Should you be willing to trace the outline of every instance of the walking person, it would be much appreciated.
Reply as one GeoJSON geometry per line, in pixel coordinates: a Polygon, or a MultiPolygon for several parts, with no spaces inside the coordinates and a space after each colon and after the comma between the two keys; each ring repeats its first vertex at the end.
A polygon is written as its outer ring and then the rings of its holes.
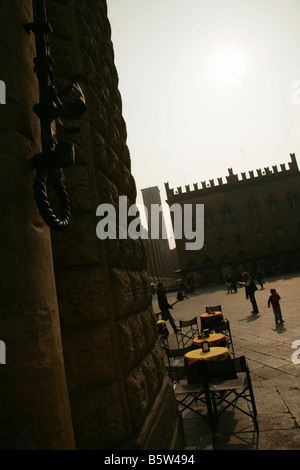
{"type": "Polygon", "coordinates": [[[255,291],[258,290],[255,283],[252,278],[249,274],[248,272],[244,272],[242,275],[245,282],[239,282],[237,283],[245,287],[246,300],[247,299],[249,298],[252,304],[253,310],[251,313],[255,314],[259,313],[257,303],[255,297],[255,291]]]}
{"type": "Polygon", "coordinates": [[[175,322],[169,310],[174,308],[168,303],[168,300],[162,283],[159,283],[157,287],[158,304],[161,312],[162,318],[165,321],[169,320],[175,334],[176,334],[181,330],[176,327],[175,322]]]}
{"type": "Polygon", "coordinates": [[[257,270],[256,279],[258,283],[261,287],[261,291],[262,290],[264,289],[263,284],[264,280],[263,282],[263,274],[259,267],[257,270]]]}
{"type": "Polygon", "coordinates": [[[280,302],[281,298],[277,292],[276,293],[276,289],[271,289],[270,292],[271,294],[268,300],[268,306],[270,309],[270,303],[272,306],[275,317],[275,322],[277,326],[280,323],[284,323],[284,321],[282,318],[281,308],[280,305],[279,300],[280,302]]]}

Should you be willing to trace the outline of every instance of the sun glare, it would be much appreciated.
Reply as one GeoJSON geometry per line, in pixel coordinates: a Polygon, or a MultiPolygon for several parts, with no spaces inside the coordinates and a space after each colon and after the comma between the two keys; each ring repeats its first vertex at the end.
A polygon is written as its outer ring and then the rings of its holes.
{"type": "Polygon", "coordinates": [[[209,62],[209,73],[211,79],[219,81],[220,83],[224,83],[237,82],[243,75],[245,71],[245,63],[243,55],[234,49],[222,49],[212,57],[209,62]]]}

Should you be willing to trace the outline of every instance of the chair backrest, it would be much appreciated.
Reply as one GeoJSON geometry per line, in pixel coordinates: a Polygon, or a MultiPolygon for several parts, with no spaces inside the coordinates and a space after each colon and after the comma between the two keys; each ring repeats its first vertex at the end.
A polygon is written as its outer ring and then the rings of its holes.
{"type": "Polygon", "coordinates": [[[212,306],[206,307],[206,313],[213,312],[222,312],[222,310],[221,305],[216,305],[218,306],[212,306]]]}
{"type": "Polygon", "coordinates": [[[179,348],[175,349],[166,349],[166,354],[167,352],[168,357],[176,358],[177,357],[181,357],[183,356],[192,349],[192,346],[188,346],[188,347],[179,348]]]}
{"type": "MultiPolygon", "coordinates": [[[[217,323],[216,321],[216,324],[218,331],[215,332],[226,334],[229,334],[230,330],[230,328],[229,321],[226,319],[222,319],[217,323]]],[[[216,318],[218,318],[217,316],[216,318]]]]}
{"type": "Polygon", "coordinates": [[[194,319],[188,320],[180,320],[179,322],[179,326],[180,328],[184,328],[195,325],[198,327],[197,318],[197,317],[192,318],[194,319]]]}
{"type": "Polygon", "coordinates": [[[222,322],[222,318],[219,316],[213,316],[209,319],[208,323],[208,327],[210,331],[212,331],[219,332],[220,326],[222,322]]]}

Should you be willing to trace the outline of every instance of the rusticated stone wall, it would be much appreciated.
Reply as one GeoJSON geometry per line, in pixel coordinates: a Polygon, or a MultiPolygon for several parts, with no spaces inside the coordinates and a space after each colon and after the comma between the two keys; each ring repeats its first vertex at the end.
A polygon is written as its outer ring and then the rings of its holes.
{"type": "Polygon", "coordinates": [[[159,449],[180,448],[182,444],[182,431],[171,383],[166,375],[161,348],[157,341],[156,324],[151,305],[152,299],[147,272],[147,261],[142,240],[99,240],[96,236],[96,207],[102,203],[112,203],[118,209],[118,196],[127,195],[129,205],[134,204],[136,197],[135,182],[130,170],[130,156],[126,141],[126,127],[122,114],[122,104],[118,86],[118,75],[115,67],[110,25],[105,0],[48,0],[47,5],[48,19],[54,31],[50,38],[51,54],[55,61],[55,71],[58,83],[68,83],[71,76],[80,73],[86,76],[89,84],[83,86],[87,101],[88,110],[79,124],[82,132],[71,138],[76,146],[76,165],[64,171],[71,200],[73,217],[69,228],[63,233],[52,233],[52,242],[64,357],[76,446],[80,449],[159,449]]]}

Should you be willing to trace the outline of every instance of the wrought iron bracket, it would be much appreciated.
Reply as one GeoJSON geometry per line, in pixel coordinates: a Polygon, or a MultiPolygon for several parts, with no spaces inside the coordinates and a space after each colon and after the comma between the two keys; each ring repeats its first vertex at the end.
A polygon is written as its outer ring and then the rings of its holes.
{"type": "Polygon", "coordinates": [[[57,127],[70,134],[79,132],[80,128],[69,125],[67,121],[80,118],[87,111],[84,94],[79,83],[88,83],[83,75],[72,77],[70,85],[64,88],[59,88],[54,85],[54,61],[50,53],[49,36],[53,31],[47,19],[46,6],[45,0],[33,0],[34,21],[23,26],[28,33],[33,32],[35,36],[36,50],[37,56],[33,59],[35,72],[37,76],[39,85],[39,102],[33,106],[33,110],[40,120],[42,151],[31,159],[31,166],[37,170],[34,181],[34,197],[40,213],[47,225],[54,230],[61,231],[67,227],[71,218],[71,209],[70,200],[64,184],[64,177],[62,169],[73,165],[75,161],[75,154],[74,145],[69,142],[57,142],[56,131],[57,127]],[[47,187],[50,182],[56,193],[61,211],[61,219],[55,215],[49,201],[47,187]],[[63,101],[66,96],[68,101],[63,101]]]}

